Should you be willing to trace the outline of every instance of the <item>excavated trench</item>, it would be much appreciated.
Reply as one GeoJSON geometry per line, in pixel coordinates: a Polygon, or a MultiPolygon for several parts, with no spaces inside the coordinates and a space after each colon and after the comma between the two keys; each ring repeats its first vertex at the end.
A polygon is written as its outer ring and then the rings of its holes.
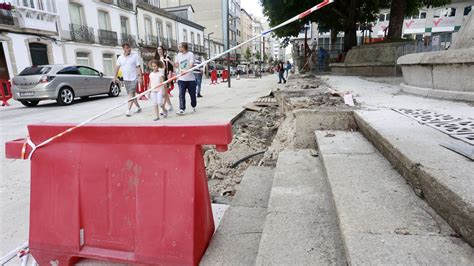
{"type": "Polygon", "coordinates": [[[274,90],[271,95],[276,98],[278,105],[265,107],[258,111],[246,110],[233,124],[233,133],[234,137],[228,151],[224,153],[218,153],[213,146],[204,147],[204,156],[211,198],[213,203],[230,204],[238,185],[241,181],[245,170],[250,166],[260,166],[275,167],[279,153],[286,148],[308,149],[316,149],[316,144],[314,131],[327,129],[338,130],[356,130],[357,126],[352,115],[351,108],[345,105],[341,97],[330,93],[325,82],[316,76],[308,75],[291,80],[283,90],[274,90]]]}

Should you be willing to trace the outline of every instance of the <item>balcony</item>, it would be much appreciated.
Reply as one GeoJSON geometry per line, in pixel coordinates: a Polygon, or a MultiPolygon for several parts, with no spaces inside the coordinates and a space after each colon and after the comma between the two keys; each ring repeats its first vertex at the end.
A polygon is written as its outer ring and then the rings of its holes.
{"type": "Polygon", "coordinates": [[[162,45],[165,49],[169,49],[170,48],[170,44],[168,39],[163,37],[159,37],[159,45],[162,45]]]}
{"type": "Polygon", "coordinates": [[[157,47],[158,45],[158,37],[153,35],[147,35],[145,39],[144,45],[149,46],[157,47]]]}
{"type": "Polygon", "coordinates": [[[173,39],[169,39],[170,45],[170,50],[177,51],[178,51],[178,45],[177,41],[173,39]]]}
{"type": "Polygon", "coordinates": [[[136,37],[133,35],[128,34],[126,33],[122,33],[121,36],[121,44],[126,43],[131,44],[129,45],[133,48],[136,48],[137,46],[136,37]]]}
{"type": "Polygon", "coordinates": [[[59,18],[59,15],[54,13],[49,12],[22,6],[16,6],[15,9],[16,15],[18,19],[19,26],[22,28],[27,29],[39,30],[53,32],[57,32],[56,23],[59,18]]]}
{"type": "Polygon", "coordinates": [[[13,15],[11,9],[11,5],[9,4],[0,4],[0,24],[7,25],[14,25],[13,15]]]}
{"type": "Polygon", "coordinates": [[[117,6],[119,6],[121,8],[128,10],[133,11],[133,4],[131,0],[117,0],[117,6]]]}
{"type": "Polygon", "coordinates": [[[99,43],[103,45],[117,46],[118,45],[117,32],[101,29],[98,30],[99,43]]]}
{"type": "Polygon", "coordinates": [[[94,31],[92,27],[88,27],[83,25],[71,24],[69,24],[70,32],[70,37],[72,41],[74,41],[84,43],[93,43],[95,42],[94,31]]]}

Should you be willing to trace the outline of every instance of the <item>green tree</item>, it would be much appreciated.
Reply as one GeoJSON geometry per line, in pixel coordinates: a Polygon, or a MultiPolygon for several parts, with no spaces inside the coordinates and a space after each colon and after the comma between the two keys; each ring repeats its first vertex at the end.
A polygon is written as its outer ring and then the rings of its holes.
{"type": "MultiPolygon", "coordinates": [[[[275,34],[280,37],[293,36],[297,36],[306,23],[310,22],[317,22],[322,29],[333,32],[332,40],[335,40],[337,32],[342,31],[345,33],[344,42],[344,50],[348,50],[357,44],[357,37],[356,33],[358,28],[358,24],[370,21],[374,21],[379,12],[380,8],[388,6],[389,0],[369,0],[365,1],[359,0],[339,0],[317,11],[303,19],[295,22],[291,25],[276,30],[275,34]]],[[[260,0],[264,8],[264,14],[270,19],[270,26],[275,26],[300,13],[315,5],[314,0],[260,0]]]]}
{"type": "Polygon", "coordinates": [[[246,49],[244,57],[247,62],[249,62],[251,60],[252,56],[251,51],[249,47],[246,48],[248,49],[246,49]]]}
{"type": "Polygon", "coordinates": [[[268,57],[267,53],[264,53],[263,58],[263,62],[266,63],[268,59],[268,57]]]}
{"type": "Polygon", "coordinates": [[[257,60],[260,61],[261,61],[261,55],[260,51],[257,51],[255,55],[257,60]]]}
{"type": "Polygon", "coordinates": [[[424,6],[433,7],[443,6],[451,3],[451,0],[392,0],[390,6],[390,18],[389,25],[388,34],[387,38],[393,40],[400,39],[402,36],[404,17],[407,15],[413,15],[418,13],[420,8],[424,6]]]}
{"type": "Polygon", "coordinates": [[[271,56],[268,61],[269,64],[273,64],[274,60],[273,56],[271,56]]]}

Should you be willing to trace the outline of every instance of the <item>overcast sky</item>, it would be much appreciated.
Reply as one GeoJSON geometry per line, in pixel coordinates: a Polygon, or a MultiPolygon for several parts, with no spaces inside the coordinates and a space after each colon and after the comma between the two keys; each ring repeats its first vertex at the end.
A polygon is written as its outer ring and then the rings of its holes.
{"type": "Polygon", "coordinates": [[[241,0],[241,7],[245,9],[249,14],[257,16],[263,18],[263,9],[261,5],[259,0],[241,0]]]}

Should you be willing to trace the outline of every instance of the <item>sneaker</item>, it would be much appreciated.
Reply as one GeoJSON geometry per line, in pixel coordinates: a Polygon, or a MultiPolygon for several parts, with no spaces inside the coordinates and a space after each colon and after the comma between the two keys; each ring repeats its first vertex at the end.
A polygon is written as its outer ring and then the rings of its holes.
{"type": "Polygon", "coordinates": [[[174,111],[173,110],[173,106],[169,106],[171,107],[167,110],[170,112],[174,111]]]}
{"type": "Polygon", "coordinates": [[[168,111],[166,111],[162,113],[161,114],[165,119],[168,115],[168,111]]]}
{"type": "Polygon", "coordinates": [[[195,113],[197,112],[197,111],[195,107],[193,109],[194,114],[195,113]]]}
{"type": "Polygon", "coordinates": [[[126,112],[126,116],[129,117],[131,116],[130,111],[131,110],[127,110],[126,112]]]}
{"type": "Polygon", "coordinates": [[[185,111],[183,110],[179,110],[179,111],[175,113],[178,115],[185,115],[185,111]]]}
{"type": "Polygon", "coordinates": [[[153,120],[154,121],[159,121],[161,119],[158,117],[153,120]]]}
{"type": "Polygon", "coordinates": [[[142,112],[142,108],[138,108],[138,110],[134,113],[141,113],[142,112]]]}
{"type": "Polygon", "coordinates": [[[204,97],[200,94],[198,94],[197,97],[204,97]]]}

